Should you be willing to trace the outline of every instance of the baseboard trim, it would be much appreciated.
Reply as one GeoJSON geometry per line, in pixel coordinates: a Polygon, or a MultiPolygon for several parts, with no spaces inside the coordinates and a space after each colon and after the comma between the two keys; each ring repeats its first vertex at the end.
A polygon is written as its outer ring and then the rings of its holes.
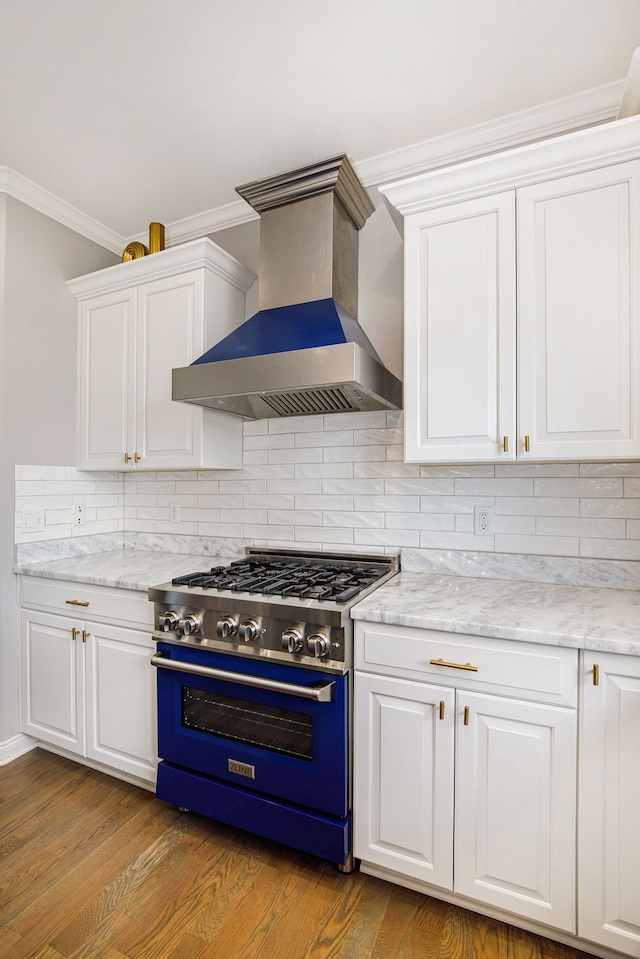
{"type": "Polygon", "coordinates": [[[0,742],[0,766],[8,764],[19,757],[35,748],[38,744],[37,740],[22,734],[19,734],[11,739],[0,742]]]}

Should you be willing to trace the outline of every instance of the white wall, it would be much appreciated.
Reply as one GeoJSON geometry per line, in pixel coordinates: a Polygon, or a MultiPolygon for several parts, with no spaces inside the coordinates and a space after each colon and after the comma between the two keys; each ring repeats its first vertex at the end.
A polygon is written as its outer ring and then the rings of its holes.
{"type": "Polygon", "coordinates": [[[16,463],[74,464],[75,460],[76,305],[66,286],[66,279],[117,263],[116,256],[13,198],[0,194],[0,261],[0,276],[4,273],[4,283],[0,285],[0,433],[2,454],[0,458],[0,684],[0,748],[18,734],[18,667],[16,611],[16,579],[12,572],[14,528],[14,469],[16,463]]]}

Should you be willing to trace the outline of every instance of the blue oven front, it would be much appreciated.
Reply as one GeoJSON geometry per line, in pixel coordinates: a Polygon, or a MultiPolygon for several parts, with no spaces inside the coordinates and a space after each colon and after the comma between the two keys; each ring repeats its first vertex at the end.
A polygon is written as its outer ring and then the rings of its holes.
{"type": "Polygon", "coordinates": [[[185,808],[327,859],[349,871],[351,859],[351,826],[349,768],[349,677],[271,662],[265,659],[233,656],[183,645],[160,642],[152,661],[157,668],[159,764],[156,796],[185,808]]]}

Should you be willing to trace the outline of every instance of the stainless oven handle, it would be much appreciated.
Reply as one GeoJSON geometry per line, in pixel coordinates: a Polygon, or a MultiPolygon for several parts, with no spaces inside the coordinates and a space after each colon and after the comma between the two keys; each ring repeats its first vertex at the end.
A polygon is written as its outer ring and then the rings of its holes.
{"type": "Polygon", "coordinates": [[[320,702],[330,702],[334,700],[334,681],[313,687],[307,687],[224,670],[187,663],[171,659],[157,654],[151,657],[151,664],[160,668],[170,669],[190,674],[223,680],[238,684],[272,691],[288,695],[320,702]]]}

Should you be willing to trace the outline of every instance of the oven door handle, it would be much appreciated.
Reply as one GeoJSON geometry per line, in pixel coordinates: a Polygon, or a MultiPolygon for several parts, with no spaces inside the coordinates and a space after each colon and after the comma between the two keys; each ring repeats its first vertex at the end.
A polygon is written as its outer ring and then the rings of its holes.
{"type": "Polygon", "coordinates": [[[151,657],[151,664],[157,667],[205,677],[217,679],[292,696],[320,702],[330,702],[334,701],[335,682],[329,682],[312,687],[308,687],[220,669],[187,663],[157,654],[151,657]]]}

